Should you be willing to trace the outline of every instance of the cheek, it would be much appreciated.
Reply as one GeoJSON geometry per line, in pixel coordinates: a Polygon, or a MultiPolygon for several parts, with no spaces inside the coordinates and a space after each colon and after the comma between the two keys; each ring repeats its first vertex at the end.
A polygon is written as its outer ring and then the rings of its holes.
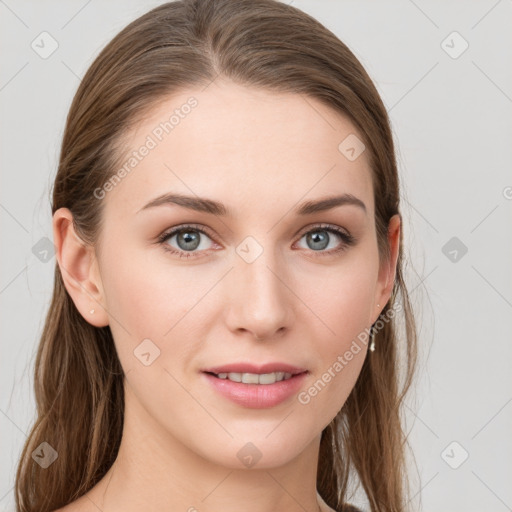
{"type": "Polygon", "coordinates": [[[143,340],[149,339],[160,349],[159,364],[169,361],[168,354],[172,354],[173,365],[184,358],[186,353],[191,353],[200,339],[199,335],[194,336],[194,328],[199,328],[205,310],[201,305],[201,298],[206,295],[211,287],[211,279],[201,279],[193,267],[179,268],[163,265],[157,266],[147,258],[133,251],[131,257],[112,260],[105,259],[104,267],[110,269],[103,280],[110,326],[121,362],[126,371],[133,367],[134,363],[133,353],[143,340]]]}
{"type": "Polygon", "coordinates": [[[367,353],[367,332],[375,287],[377,272],[370,262],[361,259],[358,263],[332,273],[329,279],[320,279],[314,288],[311,281],[306,282],[303,291],[308,298],[307,305],[316,315],[314,336],[316,347],[316,363],[313,372],[297,401],[308,411],[324,425],[327,425],[342,407],[355,384],[367,353]]]}
{"type": "Polygon", "coordinates": [[[302,296],[308,298],[304,302],[308,309],[312,312],[316,333],[315,339],[323,341],[322,345],[326,353],[331,355],[343,349],[346,344],[350,345],[351,340],[367,327],[371,316],[377,276],[377,270],[372,265],[370,261],[366,261],[362,258],[358,262],[354,257],[354,264],[348,264],[339,268],[331,268],[326,273],[314,275],[302,281],[302,296]]]}

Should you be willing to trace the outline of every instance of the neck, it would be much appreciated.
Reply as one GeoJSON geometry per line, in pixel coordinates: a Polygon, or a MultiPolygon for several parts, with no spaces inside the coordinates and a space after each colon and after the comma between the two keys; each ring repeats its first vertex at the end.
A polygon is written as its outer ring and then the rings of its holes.
{"type": "Polygon", "coordinates": [[[125,387],[125,414],[122,440],[116,460],[105,476],[86,496],[100,510],[129,512],[143,510],[165,512],[169,511],[200,512],[211,510],[226,512],[238,512],[242,509],[246,512],[314,512],[330,510],[316,492],[316,478],[320,437],[316,438],[294,459],[279,467],[239,468],[225,467],[203,457],[197,451],[173,437],[171,433],[155,423],[130,392],[129,387],[125,387]]]}

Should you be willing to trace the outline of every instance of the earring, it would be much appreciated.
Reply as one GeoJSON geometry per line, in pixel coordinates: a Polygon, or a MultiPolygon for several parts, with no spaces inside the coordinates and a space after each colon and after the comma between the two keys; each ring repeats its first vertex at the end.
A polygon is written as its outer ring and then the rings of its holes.
{"type": "MultiPolygon", "coordinates": [[[[373,352],[375,351],[375,347],[374,332],[373,326],[372,324],[370,331],[370,343],[369,350],[373,352]]],[[[377,307],[380,307],[380,304],[377,304],[377,307]]]]}
{"type": "Polygon", "coordinates": [[[93,309],[91,309],[90,312],[90,314],[94,314],[95,310],[93,309]]]}
{"type": "Polygon", "coordinates": [[[370,330],[370,340],[369,350],[373,352],[375,351],[375,343],[374,339],[373,324],[370,330]]]}

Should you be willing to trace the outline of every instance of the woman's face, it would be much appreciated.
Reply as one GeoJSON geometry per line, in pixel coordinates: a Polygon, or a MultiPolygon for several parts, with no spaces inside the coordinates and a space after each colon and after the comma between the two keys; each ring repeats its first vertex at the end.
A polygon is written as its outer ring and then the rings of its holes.
{"type": "Polygon", "coordinates": [[[281,95],[218,81],[205,88],[190,89],[163,102],[125,137],[126,169],[97,193],[105,215],[96,256],[102,303],[109,324],[125,374],[127,410],[136,411],[141,427],[165,446],[185,448],[210,461],[229,467],[251,466],[272,467],[290,461],[319,439],[319,434],[340,410],[356,381],[368,349],[361,341],[357,350],[353,343],[376,319],[388,299],[387,271],[379,268],[370,168],[353,124],[315,100],[297,95],[281,95]],[[347,195],[357,201],[333,202],[329,208],[312,208],[314,202],[347,195]],[[299,371],[299,375],[271,384],[239,383],[235,380],[271,382],[299,371]],[[187,197],[176,202],[161,200],[166,194],[187,197]],[[173,228],[183,228],[183,232],[166,236],[173,228]]]}

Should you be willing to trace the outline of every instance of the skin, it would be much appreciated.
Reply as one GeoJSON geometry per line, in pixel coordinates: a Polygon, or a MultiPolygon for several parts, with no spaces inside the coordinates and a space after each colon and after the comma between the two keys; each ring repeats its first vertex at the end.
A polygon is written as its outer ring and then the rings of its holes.
{"type": "MultiPolygon", "coordinates": [[[[250,409],[235,404],[218,394],[200,375],[201,368],[238,361],[259,362],[282,361],[310,370],[301,391],[310,387],[350,346],[359,333],[373,324],[391,295],[396,270],[400,225],[399,215],[392,218],[389,227],[390,261],[378,261],[371,174],[365,153],[351,162],[337,149],[343,138],[358,133],[350,120],[313,99],[291,94],[277,94],[218,80],[206,88],[189,89],[163,101],[125,136],[126,148],[138,149],[156,126],[194,95],[199,104],[102,200],[104,223],[97,247],[84,246],[73,230],[71,212],[63,207],[54,214],[53,225],[56,254],[68,292],[85,320],[98,327],[109,325],[125,375],[125,415],[123,436],[118,458],[106,475],[89,493],[61,510],[125,512],[144,510],[165,511],[239,511],[241,507],[248,512],[331,510],[316,493],[316,472],[321,432],[343,406],[355,383],[367,353],[366,346],[305,406],[294,397],[272,408],[250,409]],[[208,228],[213,236],[203,234],[195,257],[183,258],[165,251],[156,241],[159,234],[189,222],[208,228]],[[170,191],[219,200],[233,211],[233,218],[223,218],[171,204],[137,212],[151,199],[170,191]],[[299,203],[346,192],[364,201],[367,212],[353,205],[345,205],[303,217],[293,213],[299,203]],[[329,247],[318,249],[304,235],[322,223],[334,224],[354,235],[356,243],[337,253],[331,252],[346,243],[334,233],[329,233],[329,247]],[[160,348],[160,356],[147,367],[133,354],[136,347],[147,337],[160,348]],[[255,238],[264,252],[250,264],[235,251],[248,235],[255,238]],[[248,470],[235,454],[250,441],[263,456],[248,470]]],[[[186,252],[175,236],[163,243],[177,251],[186,252]]]]}

